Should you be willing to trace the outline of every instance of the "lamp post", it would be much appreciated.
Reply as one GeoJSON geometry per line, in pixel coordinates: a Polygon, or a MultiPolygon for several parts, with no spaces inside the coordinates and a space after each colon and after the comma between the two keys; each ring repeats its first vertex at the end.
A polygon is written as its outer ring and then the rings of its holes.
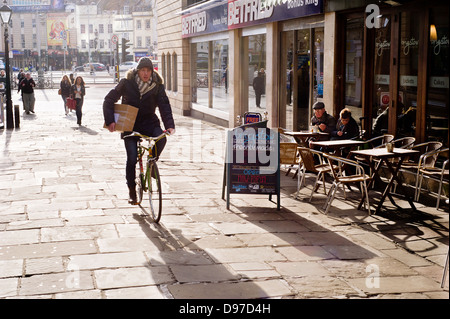
{"type": "Polygon", "coordinates": [[[9,51],[8,26],[10,22],[12,13],[12,9],[7,5],[5,0],[5,4],[0,8],[0,13],[1,21],[4,26],[5,50],[5,62],[6,84],[6,121],[7,129],[14,129],[13,112],[11,93],[11,81],[10,72],[9,51]]]}

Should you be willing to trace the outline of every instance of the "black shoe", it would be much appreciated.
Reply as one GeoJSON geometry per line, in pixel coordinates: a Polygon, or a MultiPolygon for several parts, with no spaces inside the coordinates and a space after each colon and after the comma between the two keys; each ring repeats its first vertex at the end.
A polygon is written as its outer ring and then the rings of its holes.
{"type": "Polygon", "coordinates": [[[30,112],[34,114],[35,113],[32,109],[30,112]]]}
{"type": "Polygon", "coordinates": [[[129,198],[128,203],[132,205],[136,205],[138,204],[137,201],[137,196],[136,192],[135,187],[129,187],[129,198]]]}

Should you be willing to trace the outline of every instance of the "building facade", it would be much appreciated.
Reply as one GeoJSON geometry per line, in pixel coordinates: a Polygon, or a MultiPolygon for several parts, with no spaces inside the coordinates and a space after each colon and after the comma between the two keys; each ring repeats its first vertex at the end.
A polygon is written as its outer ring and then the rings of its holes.
{"type": "Polygon", "coordinates": [[[448,48],[449,31],[448,4],[443,1],[379,1],[329,1],[325,0],[283,1],[253,1],[247,0],[209,1],[157,1],[158,19],[159,55],[164,58],[162,71],[168,83],[170,97],[175,109],[182,113],[213,121],[228,127],[236,126],[236,117],[250,111],[267,112],[270,127],[282,127],[294,130],[307,129],[312,115],[312,105],[317,101],[324,102],[328,112],[336,117],[344,107],[351,108],[354,117],[370,137],[376,117],[383,109],[389,107],[389,121],[383,131],[399,136],[412,135],[420,142],[432,139],[441,140],[448,146],[449,79],[448,48]],[[258,74],[263,77],[265,85],[262,96],[255,91],[253,83],[258,74]],[[174,68],[177,75],[177,86],[174,86],[174,68]]]}
{"type": "MultiPolygon", "coordinates": [[[[116,35],[119,45],[119,63],[122,63],[120,45],[122,37],[130,41],[131,50],[127,60],[137,60],[143,56],[150,56],[156,60],[157,56],[156,50],[157,42],[156,23],[154,11],[154,0],[140,1],[128,1],[124,4],[120,2],[114,3],[103,1],[91,2],[73,1],[53,2],[42,0],[11,0],[7,3],[13,10],[9,41],[13,56],[11,60],[12,66],[25,69],[32,65],[34,70],[38,66],[56,70],[64,69],[70,69],[76,65],[83,65],[89,61],[112,65],[116,63],[117,56],[115,52],[116,46],[113,42],[116,35]]],[[[4,44],[1,40],[0,47],[0,59],[4,54],[4,44]]]]}

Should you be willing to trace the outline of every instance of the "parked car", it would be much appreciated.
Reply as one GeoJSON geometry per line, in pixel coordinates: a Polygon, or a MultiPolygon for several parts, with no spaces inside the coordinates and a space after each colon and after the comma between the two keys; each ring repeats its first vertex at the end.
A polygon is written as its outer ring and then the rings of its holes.
{"type": "Polygon", "coordinates": [[[129,61],[127,62],[125,62],[119,65],[119,71],[128,71],[129,69],[136,68],[138,64],[137,62],[129,61]]]}
{"type": "Polygon", "coordinates": [[[98,63],[85,63],[83,67],[85,72],[90,72],[91,70],[91,64],[93,67],[95,72],[96,71],[104,71],[106,70],[106,66],[104,64],[98,63]]]}
{"type": "Polygon", "coordinates": [[[84,70],[84,66],[77,66],[72,70],[75,72],[83,72],[84,70]]]}

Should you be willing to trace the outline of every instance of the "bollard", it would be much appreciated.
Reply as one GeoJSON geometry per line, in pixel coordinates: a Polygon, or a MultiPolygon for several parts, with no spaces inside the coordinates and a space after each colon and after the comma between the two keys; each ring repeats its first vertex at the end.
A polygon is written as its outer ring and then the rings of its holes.
{"type": "Polygon", "coordinates": [[[14,111],[15,123],[15,127],[16,129],[20,128],[20,109],[19,105],[14,105],[14,111]]]}

